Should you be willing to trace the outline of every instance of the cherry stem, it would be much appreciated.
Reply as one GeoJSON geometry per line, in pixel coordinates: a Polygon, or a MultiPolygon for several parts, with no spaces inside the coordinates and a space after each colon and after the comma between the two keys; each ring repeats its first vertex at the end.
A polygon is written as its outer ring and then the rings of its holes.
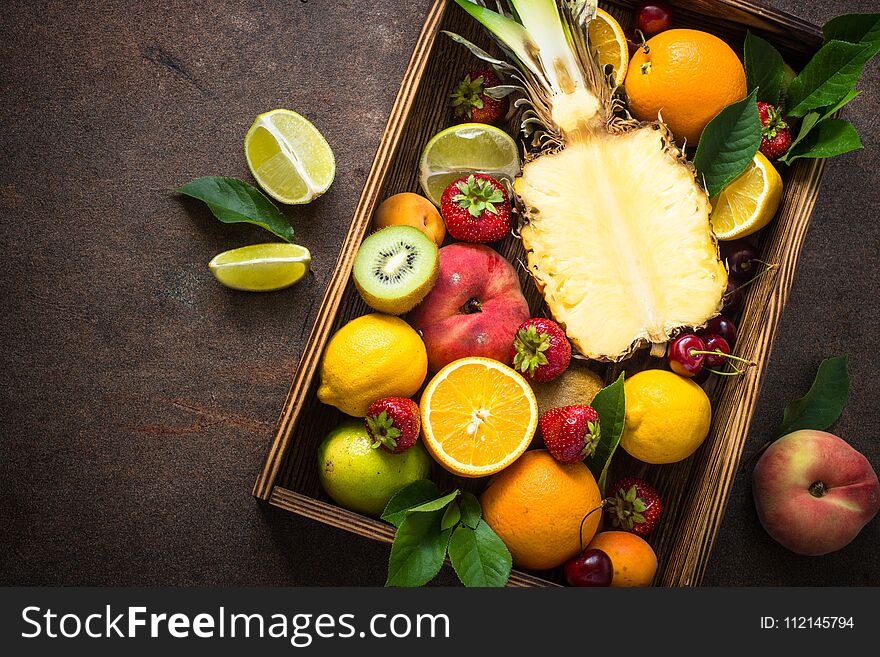
{"type": "Polygon", "coordinates": [[[745,283],[724,294],[722,298],[726,299],[735,293],[751,284],[770,271],[779,267],[776,263],[772,264],[768,264],[761,261],[755,261],[765,265],[765,269],[757,274],[745,283]]]}
{"type": "Polygon", "coordinates": [[[733,372],[729,372],[721,371],[706,367],[705,369],[710,372],[718,375],[725,376],[736,376],[744,374],[746,370],[740,370],[732,366],[734,370],[733,372]]]}
{"type": "Polygon", "coordinates": [[[731,360],[746,363],[749,367],[756,366],[756,362],[750,361],[746,359],[727,354],[720,350],[711,351],[689,350],[689,355],[719,355],[731,360]]]}
{"type": "Polygon", "coordinates": [[[581,521],[579,528],[579,540],[580,552],[583,552],[584,547],[583,544],[583,528],[584,524],[587,519],[591,515],[597,511],[602,509],[607,505],[607,500],[603,499],[600,504],[585,515],[581,521]]]}
{"type": "Polygon", "coordinates": [[[643,49],[645,54],[650,54],[650,48],[647,44],[647,41],[644,34],[641,30],[637,29],[635,31],[636,35],[640,40],[638,47],[643,49]]]}

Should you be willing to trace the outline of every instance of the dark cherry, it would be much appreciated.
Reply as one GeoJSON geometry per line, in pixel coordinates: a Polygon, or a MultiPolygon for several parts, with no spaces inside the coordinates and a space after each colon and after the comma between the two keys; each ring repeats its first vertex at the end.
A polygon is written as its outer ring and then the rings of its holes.
{"type": "Polygon", "coordinates": [[[607,587],[611,585],[613,574],[613,566],[610,558],[604,551],[594,548],[584,550],[581,554],[567,561],[564,565],[565,578],[569,585],[577,587],[607,587]]]}
{"type": "Polygon", "coordinates": [[[740,284],[744,284],[756,276],[760,272],[759,254],[753,246],[744,240],[736,240],[731,242],[724,243],[722,247],[722,255],[728,266],[730,278],[740,284]]]}
{"type": "Polygon", "coordinates": [[[721,337],[726,341],[728,345],[732,347],[736,340],[737,334],[737,330],[733,321],[723,315],[719,315],[709,321],[704,329],[697,334],[703,338],[707,335],[713,334],[721,337]]]}
{"type": "Polygon", "coordinates": [[[636,11],[636,27],[644,33],[647,38],[648,38],[667,30],[672,26],[673,14],[673,10],[667,3],[660,1],[653,2],[644,2],[639,5],[636,11]]]}
{"type": "MultiPolygon", "coordinates": [[[[705,334],[701,336],[707,351],[719,351],[723,354],[730,354],[731,350],[730,346],[724,338],[716,334],[705,334]]],[[[727,359],[721,355],[713,355],[707,354],[705,357],[705,364],[710,367],[720,367],[724,365],[727,359]]]]}
{"type": "Polygon", "coordinates": [[[733,279],[729,279],[723,300],[724,304],[722,308],[722,313],[729,316],[734,315],[742,308],[744,300],[744,295],[742,289],[739,289],[738,284],[733,279]]]}
{"type": "Polygon", "coordinates": [[[706,346],[703,340],[694,334],[681,334],[670,343],[668,351],[668,363],[673,372],[682,376],[690,378],[699,374],[703,367],[706,355],[694,352],[706,351],[706,346]]]}

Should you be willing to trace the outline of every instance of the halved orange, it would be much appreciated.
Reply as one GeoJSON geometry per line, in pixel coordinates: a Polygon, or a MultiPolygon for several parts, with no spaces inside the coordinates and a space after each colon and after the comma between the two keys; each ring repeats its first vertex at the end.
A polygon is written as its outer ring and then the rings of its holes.
{"type": "Polygon", "coordinates": [[[528,447],[536,430],[538,418],[537,402],[528,381],[511,368],[490,358],[469,357],[454,361],[439,371],[425,389],[420,404],[425,445],[436,461],[452,473],[467,477],[481,477],[497,473],[515,461],[528,447]]]}
{"type": "Polygon", "coordinates": [[[626,76],[629,59],[629,53],[625,33],[619,24],[612,16],[602,9],[597,9],[597,13],[594,19],[588,24],[588,31],[590,46],[600,65],[604,67],[609,64],[613,67],[616,86],[622,85],[626,76]]]}

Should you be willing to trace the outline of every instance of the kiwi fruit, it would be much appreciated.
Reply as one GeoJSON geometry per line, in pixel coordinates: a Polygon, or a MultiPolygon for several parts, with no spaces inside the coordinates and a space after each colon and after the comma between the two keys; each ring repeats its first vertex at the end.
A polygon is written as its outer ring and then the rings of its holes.
{"type": "Polygon", "coordinates": [[[411,310],[426,296],[435,283],[439,274],[439,254],[436,244],[420,230],[412,226],[396,225],[381,229],[367,237],[356,254],[353,269],[354,284],[364,301],[375,310],[394,315],[401,315],[411,310]]]}

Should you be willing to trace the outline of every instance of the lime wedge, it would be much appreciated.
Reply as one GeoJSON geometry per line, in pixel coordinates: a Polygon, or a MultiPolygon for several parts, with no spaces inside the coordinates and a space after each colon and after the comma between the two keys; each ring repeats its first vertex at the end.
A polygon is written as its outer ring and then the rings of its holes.
{"type": "Polygon", "coordinates": [[[328,190],[335,176],[335,159],[329,144],[313,124],[296,112],[284,109],[276,109],[258,116],[245,137],[245,156],[252,175],[269,196],[284,204],[302,204],[310,202],[328,190]]]}
{"type": "Polygon", "coordinates": [[[425,194],[434,204],[439,206],[442,194],[448,185],[456,179],[469,173],[480,172],[499,178],[505,178],[512,181],[520,172],[520,160],[517,146],[513,139],[502,130],[485,124],[475,123],[465,123],[448,128],[435,135],[424,148],[420,161],[420,183],[425,194]]]}
{"type": "Polygon", "coordinates": [[[250,245],[220,253],[211,260],[208,266],[219,282],[228,287],[238,290],[258,292],[279,290],[290,286],[302,279],[310,269],[311,253],[303,246],[281,242],[250,245]]]}

